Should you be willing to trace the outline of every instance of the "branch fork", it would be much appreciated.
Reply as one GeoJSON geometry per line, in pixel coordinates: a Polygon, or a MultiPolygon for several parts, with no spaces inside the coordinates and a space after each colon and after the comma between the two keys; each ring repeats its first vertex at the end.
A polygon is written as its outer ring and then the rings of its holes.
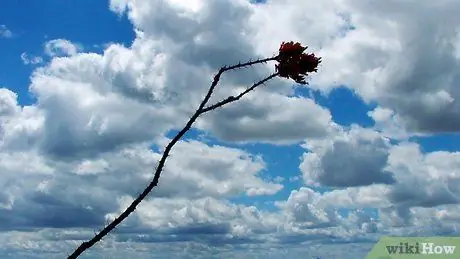
{"type": "Polygon", "coordinates": [[[312,54],[304,54],[303,52],[306,48],[297,43],[290,42],[286,43],[282,42],[278,55],[268,58],[254,60],[230,66],[222,66],[214,77],[211,85],[199,106],[186,124],[168,144],[155,170],[154,176],[152,180],[137,198],[117,217],[92,238],[88,241],[83,242],[72,254],[68,256],[68,259],[75,259],[85,251],[93,246],[114,229],[133,212],[136,208],[157,185],[163,168],[172,148],[185,134],[192,126],[199,116],[238,100],[256,88],[277,76],[290,78],[301,84],[306,84],[304,77],[310,72],[316,72],[316,68],[321,60],[312,54]],[[223,73],[228,71],[247,67],[262,63],[266,63],[269,61],[277,61],[276,72],[255,83],[244,91],[236,96],[230,96],[216,103],[207,106],[208,103],[223,73]]]}

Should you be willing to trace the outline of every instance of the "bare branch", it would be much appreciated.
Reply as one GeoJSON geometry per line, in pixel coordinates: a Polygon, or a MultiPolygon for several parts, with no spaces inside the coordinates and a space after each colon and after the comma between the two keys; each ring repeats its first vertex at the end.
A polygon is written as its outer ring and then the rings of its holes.
{"type": "Polygon", "coordinates": [[[267,63],[268,61],[272,61],[277,60],[278,56],[279,55],[277,55],[270,58],[260,59],[254,60],[256,61],[249,60],[248,62],[244,63],[240,63],[236,65],[225,67],[223,67],[223,72],[230,70],[232,70],[245,67],[247,66],[251,66],[255,64],[263,63],[267,63]]]}
{"type": "Polygon", "coordinates": [[[202,114],[210,111],[223,106],[224,105],[238,100],[248,93],[253,90],[257,87],[263,84],[269,80],[279,75],[279,73],[274,73],[264,79],[261,80],[251,86],[237,96],[230,96],[225,99],[207,107],[202,109],[199,114],[202,114]]]}
{"type": "Polygon", "coordinates": [[[216,104],[204,109],[220,79],[221,75],[226,71],[240,68],[260,63],[265,63],[268,61],[276,60],[277,56],[274,57],[241,63],[231,66],[223,66],[214,77],[213,81],[207,93],[197,109],[183,128],[171,141],[166,147],[155,171],[153,179],[137,198],[113,221],[109,224],[91,239],[88,241],[82,243],[72,254],[68,256],[68,259],[75,259],[85,251],[90,248],[98,242],[105,236],[114,229],[125,219],[132,213],[141,202],[158,184],[161,172],[172,148],[183,136],[188,131],[199,116],[204,113],[226,104],[237,100],[258,86],[278,75],[277,73],[271,75],[255,84],[236,97],[230,97],[216,104]]]}

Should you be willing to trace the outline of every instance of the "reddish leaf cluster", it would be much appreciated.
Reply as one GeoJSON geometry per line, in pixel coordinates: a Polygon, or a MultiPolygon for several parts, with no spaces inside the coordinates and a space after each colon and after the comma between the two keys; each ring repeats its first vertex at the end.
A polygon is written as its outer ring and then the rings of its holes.
{"type": "Polygon", "coordinates": [[[279,54],[277,59],[278,63],[275,68],[281,77],[293,79],[296,83],[303,84],[307,84],[305,78],[309,73],[313,72],[317,72],[317,67],[321,61],[321,57],[317,57],[312,53],[310,54],[302,53],[308,48],[303,46],[299,43],[295,43],[291,41],[286,43],[284,41],[281,45],[279,49],[279,54]]]}

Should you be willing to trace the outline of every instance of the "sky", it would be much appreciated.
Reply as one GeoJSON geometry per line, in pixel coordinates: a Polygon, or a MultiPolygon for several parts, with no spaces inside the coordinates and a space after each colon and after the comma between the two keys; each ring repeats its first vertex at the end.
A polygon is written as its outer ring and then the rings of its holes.
{"type": "MultiPolygon", "coordinates": [[[[148,183],[165,146],[183,126],[203,98],[215,73],[223,66],[275,55],[282,41],[299,41],[323,60],[317,72],[308,77],[309,85],[305,86],[283,78],[275,78],[238,101],[200,117],[192,129],[174,148],[166,163],[159,185],[124,223],[80,258],[332,258],[349,259],[364,258],[381,236],[458,236],[460,232],[460,53],[460,2],[455,0],[428,1],[306,0],[119,0],[103,1],[17,0],[1,2],[0,11],[0,258],[63,258],[123,211],[148,183]]],[[[238,93],[274,71],[274,63],[267,63],[223,74],[210,103],[238,93]]]]}

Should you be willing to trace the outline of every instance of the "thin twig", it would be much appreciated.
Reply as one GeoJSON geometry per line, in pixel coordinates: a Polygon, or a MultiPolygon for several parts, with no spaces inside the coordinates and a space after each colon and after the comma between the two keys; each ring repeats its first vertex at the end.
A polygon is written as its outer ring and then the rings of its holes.
{"type": "Polygon", "coordinates": [[[231,96],[222,101],[208,107],[204,109],[220,79],[221,75],[226,71],[253,65],[256,64],[276,60],[277,56],[269,58],[256,60],[238,64],[233,66],[223,66],[214,77],[213,81],[206,95],[195,112],[191,117],[184,127],[170,142],[166,147],[155,171],[153,179],[143,191],[122,213],[90,240],[82,243],[72,254],[68,256],[68,259],[75,259],[85,251],[101,240],[105,236],[114,229],[125,219],[132,213],[141,202],[158,184],[161,172],[172,148],[185,134],[191,128],[193,124],[200,115],[239,99],[244,95],[251,91],[258,86],[278,75],[277,73],[273,74],[262,80],[254,84],[236,97],[231,96]]]}
{"type": "Polygon", "coordinates": [[[280,55],[277,55],[270,58],[260,59],[258,59],[254,61],[250,61],[243,63],[241,63],[231,66],[226,67],[228,66],[223,67],[224,71],[226,71],[241,68],[246,66],[250,66],[255,64],[264,63],[269,62],[267,61],[272,61],[276,60],[279,56],[280,55]]]}
{"type": "Polygon", "coordinates": [[[273,78],[279,75],[279,73],[274,73],[269,76],[262,80],[261,80],[245,90],[235,97],[236,96],[230,96],[225,99],[207,107],[202,109],[200,113],[202,114],[210,111],[220,107],[224,105],[238,100],[248,93],[253,90],[258,86],[263,84],[273,78]]]}

